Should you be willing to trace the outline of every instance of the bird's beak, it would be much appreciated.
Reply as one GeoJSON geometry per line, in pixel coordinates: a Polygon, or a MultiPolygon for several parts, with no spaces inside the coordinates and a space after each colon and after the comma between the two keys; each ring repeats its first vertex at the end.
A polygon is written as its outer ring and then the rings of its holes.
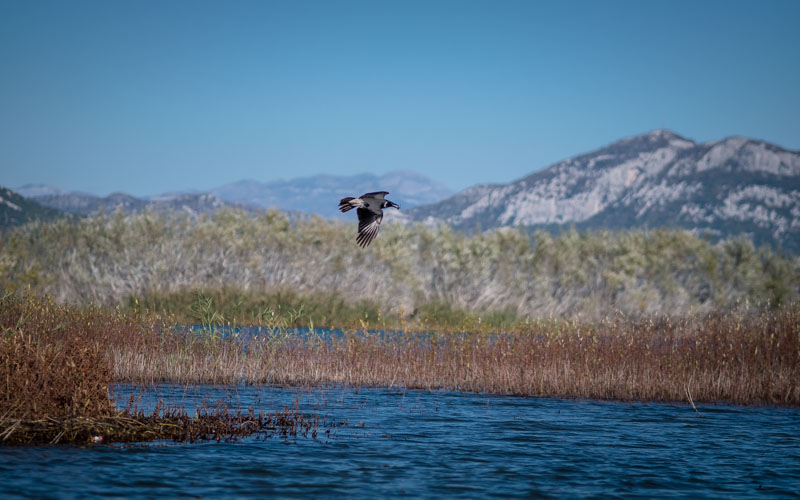
{"type": "Polygon", "coordinates": [[[394,206],[395,208],[399,209],[401,208],[400,205],[395,203],[394,206]]]}

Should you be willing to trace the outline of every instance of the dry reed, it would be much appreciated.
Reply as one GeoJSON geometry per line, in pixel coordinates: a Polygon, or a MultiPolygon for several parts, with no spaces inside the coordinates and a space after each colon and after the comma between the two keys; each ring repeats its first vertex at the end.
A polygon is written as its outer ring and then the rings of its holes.
{"type": "Polygon", "coordinates": [[[263,383],[297,385],[341,384],[356,386],[399,386],[409,388],[457,390],[505,394],[669,401],[685,400],[686,388],[690,386],[695,402],[725,401],[746,404],[800,405],[800,308],[794,306],[775,311],[734,315],[715,314],[692,318],[627,321],[620,319],[590,325],[565,321],[522,327],[512,334],[389,334],[351,333],[323,338],[316,334],[290,335],[280,338],[218,338],[212,345],[176,332],[163,334],[170,340],[150,349],[130,350],[121,345],[112,349],[115,380],[132,382],[229,383],[263,383]]]}
{"type": "Polygon", "coordinates": [[[183,409],[158,406],[149,416],[131,407],[118,412],[108,394],[113,372],[109,352],[124,347],[129,353],[141,349],[174,349],[177,344],[165,342],[168,338],[159,334],[156,323],[142,323],[129,316],[95,307],[78,308],[56,304],[45,297],[5,295],[0,301],[0,445],[147,441],[167,439],[179,441],[211,440],[233,440],[250,435],[292,437],[300,435],[316,438],[321,422],[318,417],[303,415],[296,407],[271,413],[231,411],[223,405],[200,407],[196,417],[190,417],[183,409]]]}
{"type": "MultiPolygon", "coordinates": [[[[68,443],[79,444],[111,442],[122,443],[168,440],[183,442],[208,441],[234,441],[247,436],[294,438],[300,436],[316,439],[322,422],[318,416],[306,416],[295,408],[267,413],[251,411],[230,413],[226,408],[206,408],[204,413],[193,418],[181,409],[169,410],[148,415],[123,411],[108,416],[82,417],[49,416],[33,420],[0,418],[0,444],[11,445],[31,445],[68,443]]],[[[330,428],[326,432],[330,436],[330,428]]]]}
{"type": "Polygon", "coordinates": [[[111,367],[107,360],[105,347],[107,339],[122,336],[133,336],[137,326],[124,321],[121,317],[96,308],[79,309],[55,304],[46,298],[5,296],[0,302],[0,327],[3,333],[0,342],[0,416],[34,419],[53,415],[75,417],[111,415],[114,410],[108,396],[112,373],[111,367]]]}
{"type": "Polygon", "coordinates": [[[393,333],[347,332],[343,334],[298,333],[277,326],[256,336],[234,335],[210,328],[199,333],[162,326],[166,321],[155,317],[144,322],[139,316],[99,308],[56,305],[44,297],[7,297],[0,302],[0,371],[0,416],[9,426],[18,421],[34,422],[56,416],[61,419],[100,418],[115,415],[106,390],[110,382],[236,383],[374,386],[456,390],[508,394],[630,400],[686,401],[688,387],[695,402],[725,401],[746,404],[800,405],[800,305],[796,304],[777,309],[674,319],[666,317],[635,321],[619,317],[591,324],[574,321],[550,321],[518,325],[512,333],[393,333]]]}

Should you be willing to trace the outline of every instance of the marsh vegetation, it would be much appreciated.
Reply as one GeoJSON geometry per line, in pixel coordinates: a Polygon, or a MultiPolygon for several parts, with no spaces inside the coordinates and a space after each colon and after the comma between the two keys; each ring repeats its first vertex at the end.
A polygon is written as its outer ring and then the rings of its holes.
{"type": "Polygon", "coordinates": [[[223,211],[210,218],[155,214],[99,216],[77,221],[34,222],[4,234],[0,247],[0,278],[5,294],[0,304],[0,439],[10,442],[84,441],[103,431],[112,440],[232,438],[250,433],[317,433],[319,418],[284,409],[267,415],[210,407],[202,418],[166,406],[147,416],[131,407],[121,411],[108,394],[111,383],[130,383],[331,385],[460,390],[485,393],[610,399],[800,405],[800,266],[797,260],[737,239],[716,244],[681,231],[569,232],[558,236],[515,229],[469,236],[443,228],[389,224],[367,253],[354,247],[349,226],[314,218],[294,223],[274,211],[255,218],[239,212],[223,211]],[[237,325],[254,325],[262,328],[243,333],[237,325]],[[339,328],[334,336],[322,328],[339,328]]]}
{"type": "Polygon", "coordinates": [[[220,401],[203,405],[190,416],[182,407],[161,403],[149,412],[141,411],[133,398],[120,411],[109,389],[118,377],[114,365],[114,353],[131,351],[158,344],[160,326],[155,321],[143,322],[138,318],[94,306],[81,307],[58,305],[45,297],[5,295],[0,301],[0,430],[0,444],[17,445],[65,443],[130,442],[161,440],[189,441],[204,440],[232,440],[251,435],[287,437],[301,435],[317,438],[318,429],[328,424],[315,415],[307,415],[289,407],[271,412],[256,411],[252,408],[232,410],[220,401]]]}
{"type": "Polygon", "coordinates": [[[533,322],[510,334],[347,331],[334,335],[288,329],[283,318],[254,334],[234,334],[222,328],[187,329],[170,326],[171,322],[154,316],[143,322],[140,314],[100,308],[57,305],[44,298],[8,296],[2,306],[4,387],[2,405],[5,415],[20,416],[58,412],[75,416],[107,415],[113,412],[106,387],[112,382],[151,383],[166,381],[188,384],[282,384],[307,386],[331,384],[457,390],[506,394],[647,400],[685,400],[690,393],[696,401],[800,405],[800,309],[793,307],[728,315],[714,314],[679,319],[631,320],[619,317],[594,324],[567,320],[533,322]]]}

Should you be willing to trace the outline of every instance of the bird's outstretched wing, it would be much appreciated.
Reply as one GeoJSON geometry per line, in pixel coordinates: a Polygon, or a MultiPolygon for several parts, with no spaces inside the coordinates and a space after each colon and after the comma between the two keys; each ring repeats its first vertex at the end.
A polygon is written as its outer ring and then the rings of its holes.
{"type": "Polygon", "coordinates": [[[357,242],[357,244],[363,248],[366,248],[377,235],[383,216],[382,212],[376,213],[370,210],[362,208],[358,208],[357,213],[359,220],[357,242]]]}
{"type": "Polygon", "coordinates": [[[390,193],[385,191],[381,191],[379,192],[374,192],[366,193],[360,197],[362,198],[369,197],[381,200],[383,200],[385,196],[386,195],[390,193]]]}

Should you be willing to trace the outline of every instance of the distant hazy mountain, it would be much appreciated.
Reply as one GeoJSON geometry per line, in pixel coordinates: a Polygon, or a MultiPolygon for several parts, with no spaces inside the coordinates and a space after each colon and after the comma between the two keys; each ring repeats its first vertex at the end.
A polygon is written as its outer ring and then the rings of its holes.
{"type": "Polygon", "coordinates": [[[147,206],[159,210],[179,210],[194,214],[203,213],[212,213],[224,207],[241,209],[253,211],[253,208],[245,205],[225,202],[215,195],[208,193],[192,193],[182,194],[176,193],[151,197],[147,199],[147,206]]]}
{"type": "MultiPolygon", "coordinates": [[[[60,194],[46,194],[32,197],[33,200],[43,205],[74,214],[87,215],[102,210],[108,214],[120,209],[125,213],[133,213],[148,209],[152,209],[156,211],[183,211],[194,214],[212,213],[225,206],[248,209],[252,210],[252,207],[246,207],[224,202],[214,195],[206,193],[180,194],[171,193],[144,199],[139,198],[123,193],[113,193],[105,197],[101,197],[85,193],[68,192],[60,194]]],[[[59,188],[50,188],[54,192],[59,188]]]]}
{"type": "Polygon", "coordinates": [[[55,209],[44,206],[32,200],[27,199],[16,192],[4,187],[0,187],[0,229],[3,229],[18,225],[23,224],[34,219],[42,219],[46,220],[54,218],[66,216],[67,214],[55,209]]]}
{"type": "Polygon", "coordinates": [[[453,193],[450,189],[414,172],[402,171],[379,176],[368,174],[345,176],[321,175],[262,183],[254,180],[243,180],[216,188],[207,193],[190,192],[178,193],[173,192],[147,198],[137,198],[124,193],[114,193],[105,197],[79,192],[71,192],[58,187],[39,184],[21,186],[17,191],[24,196],[46,206],[76,214],[87,215],[102,209],[106,212],[112,212],[119,208],[126,212],[136,212],[148,208],[159,210],[182,210],[192,213],[211,213],[224,206],[235,207],[253,211],[270,208],[278,208],[288,213],[292,218],[304,216],[299,212],[330,217],[338,217],[337,205],[341,198],[347,196],[357,196],[369,191],[384,190],[391,192],[390,198],[405,208],[441,200],[453,193]]]}
{"type": "Polygon", "coordinates": [[[27,184],[17,188],[13,191],[26,198],[32,198],[50,195],[57,195],[70,194],[70,191],[54,186],[42,184],[27,184]]]}
{"type": "Polygon", "coordinates": [[[596,151],[571,158],[508,184],[475,186],[437,203],[418,207],[404,213],[411,220],[430,221],[441,220],[461,229],[490,228],[521,225],[552,229],[572,225],[580,228],[680,227],[717,236],[746,234],[759,243],[771,243],[800,253],[800,154],[761,141],[738,137],[699,144],[666,130],[657,130],[646,134],[624,139],[596,151]]]}
{"type": "Polygon", "coordinates": [[[403,209],[441,200],[452,194],[452,190],[423,175],[409,171],[397,171],[381,176],[366,174],[351,176],[318,175],[310,177],[271,181],[264,183],[253,180],[243,180],[213,189],[210,192],[225,201],[257,206],[263,208],[275,208],[312,213],[328,217],[338,217],[337,205],[340,199],[346,196],[358,196],[367,192],[382,190],[390,192],[389,199],[401,205],[403,209]]]}

